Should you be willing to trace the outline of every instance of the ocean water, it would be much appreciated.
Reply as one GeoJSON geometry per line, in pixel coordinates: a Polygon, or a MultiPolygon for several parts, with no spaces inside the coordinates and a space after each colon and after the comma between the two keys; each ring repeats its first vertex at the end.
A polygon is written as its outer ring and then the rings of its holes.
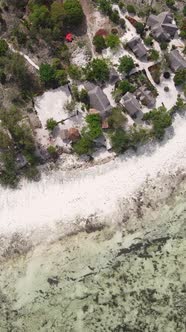
{"type": "MultiPolygon", "coordinates": [[[[117,225],[107,226],[99,230],[89,228],[85,231],[63,237],[57,241],[37,244],[25,252],[26,242],[15,233],[8,248],[1,258],[0,289],[1,294],[0,299],[1,316],[0,321],[0,331],[21,331],[29,332],[34,331],[75,332],[118,331],[185,332],[186,294],[186,183],[185,174],[172,176],[172,189],[164,200],[151,199],[143,202],[140,198],[131,207],[130,217],[117,225]],[[134,205],[139,205],[135,210],[134,205]],[[22,246],[16,245],[22,242],[22,246]]],[[[144,197],[152,192],[153,186],[145,186],[139,193],[144,197]]],[[[164,179],[164,186],[170,185],[170,178],[164,179]]]]}
{"type": "Polygon", "coordinates": [[[39,183],[23,183],[18,191],[0,189],[0,314],[0,332],[33,332],[37,331],[48,332],[100,332],[104,331],[123,332],[184,332],[186,324],[186,169],[186,118],[178,116],[174,124],[174,134],[168,132],[169,139],[136,156],[125,156],[106,165],[96,166],[90,169],[67,172],[57,170],[53,173],[45,174],[39,183]]]}

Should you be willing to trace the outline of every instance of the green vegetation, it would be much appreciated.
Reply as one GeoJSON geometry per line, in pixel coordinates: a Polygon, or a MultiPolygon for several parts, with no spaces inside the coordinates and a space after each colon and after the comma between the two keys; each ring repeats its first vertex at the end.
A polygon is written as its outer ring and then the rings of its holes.
{"type": "Polygon", "coordinates": [[[88,131],[86,133],[89,137],[92,141],[93,140],[97,138],[102,135],[101,123],[101,119],[99,114],[90,114],[86,116],[86,121],[88,125],[88,131]]]}
{"type": "Polygon", "coordinates": [[[176,86],[180,85],[184,85],[186,81],[186,67],[185,69],[181,69],[177,70],[174,77],[174,81],[176,86]]]}
{"type": "Polygon", "coordinates": [[[183,9],[183,15],[186,16],[186,4],[183,9]]]}
{"type": "Polygon", "coordinates": [[[104,49],[108,46],[106,46],[105,38],[103,36],[99,35],[95,35],[93,39],[93,43],[95,47],[96,51],[96,52],[101,53],[103,49],[104,49]]]}
{"type": "Polygon", "coordinates": [[[170,114],[163,105],[157,109],[155,109],[145,114],[144,115],[143,119],[147,121],[151,121],[149,122],[152,123],[153,127],[153,134],[156,138],[160,139],[163,138],[165,131],[165,129],[171,125],[172,123],[171,115],[170,114]]]}
{"type": "Polygon", "coordinates": [[[184,39],[186,39],[186,19],[185,16],[181,22],[180,27],[180,37],[184,39]]]}
{"type": "Polygon", "coordinates": [[[1,174],[0,179],[0,183],[7,186],[7,185],[14,186],[16,185],[18,180],[18,176],[20,172],[17,164],[16,157],[18,152],[26,158],[26,162],[28,163],[26,167],[30,168],[35,166],[37,162],[35,155],[35,145],[33,137],[31,131],[29,127],[22,118],[21,112],[17,108],[13,107],[8,110],[4,109],[0,111],[0,117],[2,128],[0,132],[1,143],[1,147],[3,151],[0,155],[1,162],[2,164],[0,172],[1,174]]]}
{"type": "Polygon", "coordinates": [[[74,142],[73,148],[75,153],[79,154],[77,155],[90,154],[92,152],[93,146],[93,142],[85,135],[83,136],[75,143],[74,142]]]}
{"type": "Polygon", "coordinates": [[[160,56],[158,51],[154,49],[150,49],[149,52],[149,56],[150,60],[154,61],[158,61],[158,60],[160,56]]]}
{"type": "Polygon", "coordinates": [[[68,74],[70,77],[71,78],[76,80],[80,80],[82,75],[81,68],[80,69],[77,65],[71,64],[68,66],[68,74]]]}
{"type": "Polygon", "coordinates": [[[37,28],[38,27],[45,27],[50,26],[49,12],[48,8],[44,5],[41,6],[37,5],[33,5],[32,7],[32,11],[29,17],[30,21],[31,22],[33,27],[37,28]]]}
{"type": "Polygon", "coordinates": [[[101,136],[102,134],[101,123],[101,119],[99,114],[90,114],[86,116],[86,120],[87,126],[83,128],[81,133],[81,137],[75,144],[74,142],[73,148],[76,153],[80,155],[84,154],[88,154],[91,153],[94,146],[94,140],[101,136]]]}
{"type": "Polygon", "coordinates": [[[129,148],[136,148],[139,144],[143,144],[147,142],[150,137],[152,136],[151,131],[147,129],[141,128],[131,127],[130,131],[126,131],[120,128],[115,130],[113,134],[111,136],[112,147],[115,152],[119,154],[124,152],[129,148]]]}
{"type": "Polygon", "coordinates": [[[152,46],[153,44],[153,38],[151,36],[147,36],[144,40],[144,44],[147,46],[152,46]]]}
{"type": "Polygon", "coordinates": [[[8,50],[8,46],[5,40],[1,39],[0,40],[0,56],[5,56],[8,50]]]}
{"type": "Polygon", "coordinates": [[[41,82],[44,83],[45,87],[48,88],[55,88],[61,85],[64,85],[68,83],[68,81],[67,72],[63,69],[56,69],[56,62],[52,67],[50,64],[44,63],[42,64],[41,65],[39,70],[40,78],[41,82]]]}
{"type": "Polygon", "coordinates": [[[83,89],[82,88],[79,94],[79,98],[80,102],[84,103],[88,108],[89,106],[89,98],[87,90],[83,89]]]}
{"type": "Polygon", "coordinates": [[[46,127],[49,131],[53,131],[53,130],[56,126],[57,125],[57,121],[52,118],[51,118],[47,120],[46,127]]]}
{"type": "Polygon", "coordinates": [[[57,150],[56,147],[51,145],[51,146],[48,147],[47,150],[52,159],[56,160],[58,156],[57,150]]]}
{"type": "Polygon", "coordinates": [[[118,36],[114,34],[110,34],[110,35],[106,37],[106,41],[107,47],[110,47],[112,49],[117,48],[120,44],[120,40],[118,36]]]}
{"type": "Polygon", "coordinates": [[[88,80],[93,81],[106,82],[109,78],[109,68],[106,61],[103,59],[94,59],[87,65],[86,70],[86,76],[88,80]]]}
{"type": "Polygon", "coordinates": [[[115,23],[115,24],[119,24],[120,18],[119,14],[117,10],[113,10],[109,16],[111,21],[115,23]]]}
{"type": "Polygon", "coordinates": [[[120,58],[120,63],[118,68],[119,72],[127,74],[129,74],[129,73],[135,66],[133,59],[129,56],[124,56],[120,58]]]}
{"type": "Polygon", "coordinates": [[[143,34],[144,30],[144,24],[140,22],[136,22],[135,26],[136,30],[137,33],[141,35],[143,34]]]}
{"type": "Polygon", "coordinates": [[[122,95],[128,92],[128,91],[133,92],[134,92],[135,88],[128,80],[123,80],[119,82],[118,85],[117,89],[122,95]]]}
{"type": "Polygon", "coordinates": [[[136,14],[136,10],[134,6],[132,4],[128,4],[127,6],[127,10],[129,13],[130,14],[136,14]]]}
{"type": "Polygon", "coordinates": [[[106,0],[99,0],[99,7],[101,11],[105,14],[109,16],[110,14],[111,16],[112,10],[112,6],[110,1],[106,0]]]}
{"type": "Polygon", "coordinates": [[[116,107],[112,109],[112,113],[108,118],[109,127],[113,128],[114,129],[122,128],[126,122],[127,120],[126,116],[124,114],[121,108],[117,107],[116,107]]]}
{"type": "Polygon", "coordinates": [[[44,83],[46,87],[52,87],[54,85],[55,75],[55,71],[53,67],[51,65],[43,63],[44,64],[41,64],[39,71],[41,83],[42,82],[44,83]]]}
{"type": "Polygon", "coordinates": [[[68,79],[66,71],[64,69],[60,69],[56,71],[55,75],[55,79],[59,85],[64,85],[68,83],[68,79]]]}
{"type": "Polygon", "coordinates": [[[115,131],[111,136],[112,147],[115,152],[118,153],[122,153],[126,151],[129,147],[130,145],[130,141],[129,134],[123,130],[121,129],[119,129],[115,131]]]}
{"type": "Polygon", "coordinates": [[[175,5],[175,0],[166,0],[166,5],[171,8],[175,5]]]}
{"type": "Polygon", "coordinates": [[[83,20],[84,15],[83,12],[82,8],[79,1],[77,0],[67,0],[63,2],[64,10],[65,14],[64,19],[64,23],[70,26],[72,25],[75,26],[80,24],[83,20]]]}

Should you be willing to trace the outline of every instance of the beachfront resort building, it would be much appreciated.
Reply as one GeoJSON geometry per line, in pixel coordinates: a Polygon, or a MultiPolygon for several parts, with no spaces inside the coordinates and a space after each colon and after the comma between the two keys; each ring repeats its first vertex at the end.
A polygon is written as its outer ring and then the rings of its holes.
{"type": "Polygon", "coordinates": [[[176,32],[177,32],[177,28],[176,24],[172,23],[173,22],[173,18],[171,13],[169,12],[163,12],[158,15],[150,15],[147,21],[147,27],[148,25],[151,29],[151,33],[154,38],[161,42],[168,41],[175,36],[176,32]]]}
{"type": "Polygon", "coordinates": [[[186,61],[177,49],[172,50],[169,54],[168,57],[168,58],[170,65],[171,68],[174,72],[180,69],[182,69],[186,68],[186,61]]]}

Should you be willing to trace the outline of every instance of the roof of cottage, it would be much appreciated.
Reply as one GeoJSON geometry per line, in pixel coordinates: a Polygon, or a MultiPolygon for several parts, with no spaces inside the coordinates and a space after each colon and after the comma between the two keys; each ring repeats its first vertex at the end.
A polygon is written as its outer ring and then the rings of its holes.
{"type": "Polygon", "coordinates": [[[142,57],[146,56],[147,52],[147,51],[140,37],[136,36],[137,37],[133,37],[129,42],[128,40],[128,45],[133,52],[138,58],[142,58],[142,57]]]}
{"type": "Polygon", "coordinates": [[[170,38],[174,36],[177,30],[177,28],[176,24],[172,23],[173,18],[170,12],[163,12],[158,15],[150,15],[147,21],[147,25],[152,28],[152,34],[156,39],[168,41],[170,38]]]}
{"type": "Polygon", "coordinates": [[[116,83],[119,79],[119,75],[116,70],[116,69],[112,67],[110,70],[109,76],[109,80],[111,84],[116,83]]]}
{"type": "Polygon", "coordinates": [[[178,69],[182,69],[186,68],[186,61],[179,52],[178,50],[172,50],[169,54],[168,56],[170,64],[170,66],[173,71],[177,71],[178,69]]]}
{"type": "Polygon", "coordinates": [[[130,115],[132,116],[139,112],[140,110],[141,112],[141,107],[135,96],[133,94],[129,92],[127,92],[124,96],[121,101],[124,106],[130,115]]]}
{"type": "Polygon", "coordinates": [[[102,117],[106,116],[111,109],[112,108],[109,101],[107,97],[103,91],[100,87],[88,82],[88,83],[89,84],[85,83],[85,87],[87,88],[90,102],[90,106],[95,109],[99,111],[102,117]]]}
{"type": "Polygon", "coordinates": [[[140,87],[136,92],[136,96],[141,100],[141,102],[146,104],[146,105],[150,107],[154,105],[156,100],[155,99],[152,94],[151,91],[150,91],[144,86],[140,87]]]}

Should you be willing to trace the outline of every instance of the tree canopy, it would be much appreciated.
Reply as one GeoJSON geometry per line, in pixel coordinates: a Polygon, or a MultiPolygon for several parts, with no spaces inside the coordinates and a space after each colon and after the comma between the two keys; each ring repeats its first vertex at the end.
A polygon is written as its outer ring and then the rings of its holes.
{"type": "Polygon", "coordinates": [[[124,56],[119,59],[120,63],[118,68],[119,72],[128,74],[135,66],[133,59],[129,56],[125,55],[127,56],[124,56]]]}

